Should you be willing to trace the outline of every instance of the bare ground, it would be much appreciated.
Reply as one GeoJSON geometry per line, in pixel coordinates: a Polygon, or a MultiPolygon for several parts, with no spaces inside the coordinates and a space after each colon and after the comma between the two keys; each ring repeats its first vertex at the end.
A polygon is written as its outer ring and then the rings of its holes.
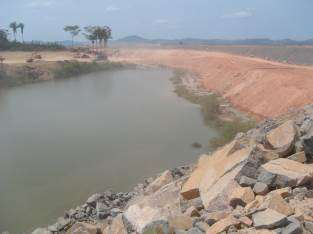
{"type": "Polygon", "coordinates": [[[204,88],[208,90],[217,92],[232,103],[236,108],[249,113],[260,119],[268,117],[275,117],[284,113],[291,109],[300,107],[313,101],[313,67],[308,66],[290,65],[260,59],[222,53],[195,50],[175,49],[122,49],[110,59],[117,61],[123,61],[140,64],[149,65],[160,65],[172,68],[184,69],[197,75],[204,88]]]}

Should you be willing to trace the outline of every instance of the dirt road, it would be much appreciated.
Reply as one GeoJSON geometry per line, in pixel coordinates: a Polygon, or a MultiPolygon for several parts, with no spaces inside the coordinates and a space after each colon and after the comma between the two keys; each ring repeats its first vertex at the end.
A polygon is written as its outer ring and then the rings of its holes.
{"type": "MultiPolygon", "coordinates": [[[[0,52],[0,56],[4,58],[5,58],[4,63],[7,64],[23,64],[25,63],[27,59],[31,58],[33,53],[35,52],[24,52],[19,51],[15,52],[0,52]]],[[[42,57],[42,61],[53,62],[57,61],[72,60],[74,59],[73,54],[74,56],[74,53],[67,51],[54,51],[56,52],[50,51],[39,51],[41,52],[36,52],[36,54],[40,54],[42,57]]],[[[86,62],[88,62],[92,61],[92,57],[91,59],[79,59],[75,58],[75,60],[86,62]]]]}
{"type": "Polygon", "coordinates": [[[251,58],[221,53],[178,49],[140,49],[121,49],[112,59],[118,61],[124,61],[148,65],[161,65],[173,68],[185,69],[197,75],[206,89],[215,91],[231,102],[236,107],[241,110],[249,113],[260,119],[267,117],[274,117],[284,113],[293,108],[297,108],[313,102],[313,67],[308,67],[293,65],[288,65],[255,58],[251,58]]]}

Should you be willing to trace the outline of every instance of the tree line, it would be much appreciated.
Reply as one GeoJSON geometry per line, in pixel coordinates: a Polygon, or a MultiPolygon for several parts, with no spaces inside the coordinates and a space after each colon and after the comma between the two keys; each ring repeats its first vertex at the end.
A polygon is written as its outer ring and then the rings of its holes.
{"type": "Polygon", "coordinates": [[[24,33],[25,25],[26,24],[22,23],[13,22],[8,25],[8,28],[12,31],[14,39],[10,41],[9,38],[10,31],[9,30],[4,28],[0,28],[0,50],[13,50],[17,51],[19,50],[24,51],[45,50],[63,50],[66,48],[65,47],[57,43],[53,43],[33,42],[35,41],[25,43],[24,38],[24,33]],[[21,36],[21,40],[19,42],[17,39],[18,34],[22,35],[21,36]]]}
{"type": "Polygon", "coordinates": [[[106,26],[87,26],[83,28],[83,33],[82,31],[79,25],[67,25],[62,29],[66,32],[70,33],[72,41],[72,47],[74,44],[74,38],[80,34],[82,32],[82,33],[87,40],[91,43],[93,48],[100,46],[101,47],[106,47],[107,43],[110,38],[112,38],[112,31],[110,27],[106,26]]]}

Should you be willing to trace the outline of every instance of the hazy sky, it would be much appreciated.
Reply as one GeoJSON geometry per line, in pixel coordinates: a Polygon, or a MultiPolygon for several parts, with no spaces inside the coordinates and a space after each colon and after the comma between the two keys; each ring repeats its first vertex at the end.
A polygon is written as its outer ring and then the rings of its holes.
{"type": "Polygon", "coordinates": [[[282,38],[304,39],[313,37],[313,0],[0,0],[0,28],[7,27],[11,21],[21,21],[25,23],[25,40],[61,40],[68,39],[68,35],[61,30],[65,24],[77,24],[81,26],[92,25],[108,25],[112,27],[114,39],[129,35],[139,35],[149,38],[184,38],[188,37],[203,38],[239,38],[266,37],[275,39],[282,38]]]}

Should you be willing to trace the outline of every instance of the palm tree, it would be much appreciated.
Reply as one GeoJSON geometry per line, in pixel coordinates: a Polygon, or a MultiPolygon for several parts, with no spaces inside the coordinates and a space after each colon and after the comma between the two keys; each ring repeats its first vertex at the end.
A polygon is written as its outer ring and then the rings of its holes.
{"type": "Polygon", "coordinates": [[[95,32],[96,28],[95,26],[86,26],[85,28],[84,26],[85,33],[83,33],[83,34],[87,40],[89,40],[92,44],[92,49],[95,49],[94,45],[95,45],[96,40],[97,42],[97,36],[95,32]]]}
{"type": "Polygon", "coordinates": [[[14,35],[15,43],[16,41],[16,36],[18,25],[16,22],[12,22],[12,24],[11,22],[9,26],[12,30],[14,35]]]}
{"type": "Polygon", "coordinates": [[[72,40],[72,48],[74,45],[74,37],[78,35],[79,34],[81,30],[79,26],[77,25],[68,25],[70,26],[65,26],[64,29],[65,32],[69,32],[71,34],[72,40]]]}
{"type": "Polygon", "coordinates": [[[18,26],[18,28],[20,28],[21,34],[22,36],[22,40],[24,44],[24,31],[25,25],[23,23],[19,23],[18,26]]]}

